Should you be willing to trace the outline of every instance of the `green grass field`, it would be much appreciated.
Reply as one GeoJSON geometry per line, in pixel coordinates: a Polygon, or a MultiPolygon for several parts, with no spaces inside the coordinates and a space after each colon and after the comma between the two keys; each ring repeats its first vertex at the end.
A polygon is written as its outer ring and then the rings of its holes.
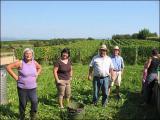
{"type": "MultiPolygon", "coordinates": [[[[72,83],[71,82],[72,88],[72,101],[81,102],[85,103],[85,118],[83,119],[93,119],[91,120],[98,119],[123,119],[121,120],[128,119],[158,119],[157,114],[155,110],[156,109],[151,106],[140,106],[143,101],[140,93],[141,87],[141,75],[143,67],[144,66],[126,66],[125,69],[122,81],[121,87],[121,91],[122,99],[118,100],[116,99],[115,92],[115,87],[113,87],[111,95],[109,99],[109,102],[107,107],[102,109],[101,104],[101,97],[98,104],[96,107],[91,104],[92,98],[92,82],[88,80],[87,81],[88,65],[74,64],[73,67],[74,73],[72,83]]],[[[38,79],[38,98],[39,102],[38,111],[38,117],[40,120],[42,119],[46,120],[55,119],[55,120],[62,119],[67,119],[67,114],[66,109],[62,110],[61,111],[58,107],[57,98],[57,92],[56,87],[54,81],[52,70],[54,68],[51,66],[43,66],[42,72],[38,79]]],[[[0,108],[1,119],[6,119],[10,120],[19,118],[18,117],[18,97],[17,92],[16,83],[8,74],[7,81],[8,104],[6,105],[1,105],[0,108]]],[[[28,103],[26,111],[26,116],[28,120],[29,118],[30,103],[28,103]]]]}

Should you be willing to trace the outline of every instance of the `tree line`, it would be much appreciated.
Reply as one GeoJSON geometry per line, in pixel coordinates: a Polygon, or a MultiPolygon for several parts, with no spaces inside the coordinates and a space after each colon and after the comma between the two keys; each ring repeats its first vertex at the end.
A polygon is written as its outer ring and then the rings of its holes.
{"type": "Polygon", "coordinates": [[[132,35],[128,34],[117,34],[112,36],[112,39],[140,39],[145,40],[149,39],[152,40],[156,40],[156,42],[158,38],[158,42],[160,38],[158,36],[156,32],[152,33],[149,31],[150,30],[145,28],[141,30],[137,33],[133,33],[132,35]]]}

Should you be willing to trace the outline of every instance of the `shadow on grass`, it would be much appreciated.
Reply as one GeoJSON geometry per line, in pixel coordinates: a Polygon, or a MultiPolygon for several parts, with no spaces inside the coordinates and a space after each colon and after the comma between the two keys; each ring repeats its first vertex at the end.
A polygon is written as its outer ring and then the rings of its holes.
{"type": "Polygon", "coordinates": [[[153,106],[155,105],[142,105],[143,101],[143,97],[141,96],[140,92],[136,92],[122,91],[122,94],[126,94],[126,99],[128,99],[124,102],[122,107],[120,107],[120,109],[117,115],[116,116],[117,119],[123,119],[121,120],[128,119],[141,119],[145,120],[146,119],[150,119],[159,120],[160,118],[158,118],[158,114],[155,107],[153,106]]]}
{"type": "Polygon", "coordinates": [[[58,101],[57,95],[52,94],[48,94],[47,96],[42,96],[38,98],[38,101],[43,104],[52,106],[57,107],[58,105],[57,99],[58,101]],[[50,97],[47,97],[48,95],[50,97]]]}
{"type": "Polygon", "coordinates": [[[11,110],[11,104],[8,104],[4,105],[0,105],[0,115],[2,116],[6,116],[8,118],[18,118],[18,113],[15,113],[15,112],[11,110]]]}
{"type": "Polygon", "coordinates": [[[77,90],[76,94],[77,93],[80,93],[80,95],[76,95],[72,96],[72,100],[76,102],[80,101],[84,103],[85,104],[92,104],[92,93],[94,93],[90,90],[86,90],[80,89],[82,90],[77,90]]]}

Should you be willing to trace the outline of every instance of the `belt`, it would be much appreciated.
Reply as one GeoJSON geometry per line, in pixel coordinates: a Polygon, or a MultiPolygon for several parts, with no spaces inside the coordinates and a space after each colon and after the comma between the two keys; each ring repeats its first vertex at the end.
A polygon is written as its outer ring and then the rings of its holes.
{"type": "Polygon", "coordinates": [[[103,79],[107,77],[110,77],[108,76],[101,77],[97,76],[94,76],[94,77],[99,79],[103,79]]]}
{"type": "Polygon", "coordinates": [[[112,70],[118,72],[122,70],[112,70]]]}

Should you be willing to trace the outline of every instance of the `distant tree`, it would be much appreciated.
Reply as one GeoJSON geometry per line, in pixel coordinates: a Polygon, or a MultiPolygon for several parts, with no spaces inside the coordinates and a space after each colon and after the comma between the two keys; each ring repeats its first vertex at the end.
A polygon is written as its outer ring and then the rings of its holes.
{"type": "Polygon", "coordinates": [[[124,34],[123,37],[123,39],[131,39],[133,37],[129,34],[124,34]]]}
{"type": "Polygon", "coordinates": [[[138,39],[138,35],[140,35],[138,33],[134,33],[133,35],[132,33],[132,38],[134,39],[138,39]]]}
{"type": "Polygon", "coordinates": [[[94,38],[90,37],[88,37],[87,40],[94,40],[94,38]]]}
{"type": "Polygon", "coordinates": [[[149,37],[158,37],[157,33],[156,32],[154,33],[150,33],[149,37]]]}
{"type": "Polygon", "coordinates": [[[113,39],[131,39],[133,37],[129,34],[115,34],[117,35],[113,35],[112,38],[113,39]]]}
{"type": "Polygon", "coordinates": [[[9,50],[10,49],[15,49],[15,48],[10,42],[8,45],[9,50]]]}
{"type": "Polygon", "coordinates": [[[158,37],[157,33],[155,32],[156,33],[152,33],[149,31],[150,30],[145,28],[141,30],[140,29],[139,33],[133,33],[132,35],[128,34],[118,34],[112,35],[112,39],[147,39],[149,37],[158,37]]]}
{"type": "Polygon", "coordinates": [[[33,47],[40,47],[40,41],[35,41],[33,45],[35,46],[33,47]]]}
{"type": "Polygon", "coordinates": [[[116,34],[117,35],[113,35],[112,38],[113,39],[120,39],[120,35],[116,34]]]}
{"type": "Polygon", "coordinates": [[[140,30],[138,34],[138,38],[141,39],[145,39],[150,36],[150,32],[149,29],[143,28],[145,29],[140,30]]]}
{"type": "Polygon", "coordinates": [[[20,48],[23,48],[23,45],[19,45],[20,48]]]}

